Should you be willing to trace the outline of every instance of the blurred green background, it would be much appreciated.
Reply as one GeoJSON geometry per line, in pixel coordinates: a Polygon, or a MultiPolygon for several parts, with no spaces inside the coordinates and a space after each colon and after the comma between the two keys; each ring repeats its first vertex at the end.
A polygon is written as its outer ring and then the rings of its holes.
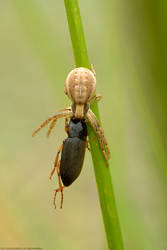
{"type": "MultiPolygon", "coordinates": [[[[62,210],[54,210],[52,202],[53,196],[53,191],[57,184],[54,179],[51,183],[48,178],[59,146],[66,135],[64,131],[64,119],[58,122],[48,141],[45,136],[47,129],[43,129],[35,138],[31,137],[32,132],[44,120],[58,109],[65,107],[71,103],[64,94],[64,81],[69,71],[75,67],[63,1],[49,0],[0,0],[0,110],[1,118],[0,129],[1,133],[0,152],[0,247],[38,247],[49,250],[77,250],[87,249],[106,250],[107,246],[103,226],[90,153],[86,153],[84,165],[81,175],[64,193],[64,206],[62,210]]],[[[99,105],[105,132],[112,153],[111,170],[120,222],[126,250],[167,250],[167,244],[167,111],[167,2],[162,0],[158,1],[148,0],[103,0],[79,1],[81,10],[90,59],[96,69],[97,77],[97,93],[103,94],[103,98],[99,105]]]]}

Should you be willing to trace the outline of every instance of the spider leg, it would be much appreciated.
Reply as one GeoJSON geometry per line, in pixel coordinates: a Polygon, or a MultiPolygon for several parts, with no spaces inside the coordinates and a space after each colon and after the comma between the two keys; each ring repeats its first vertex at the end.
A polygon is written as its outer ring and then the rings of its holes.
{"type": "Polygon", "coordinates": [[[56,117],[54,120],[53,118],[53,121],[51,123],[46,136],[49,137],[49,136],[51,132],[55,126],[57,121],[56,117]]]}
{"type": "Polygon", "coordinates": [[[61,110],[55,115],[51,117],[50,117],[46,120],[33,132],[32,136],[34,136],[40,129],[44,127],[51,121],[52,121],[52,122],[47,133],[47,135],[48,137],[54,127],[56,123],[57,119],[64,117],[68,117],[72,116],[72,112],[71,108],[67,108],[62,110],[61,110]]]}
{"type": "Polygon", "coordinates": [[[88,120],[90,123],[92,127],[95,131],[97,134],[100,145],[100,147],[102,151],[107,164],[109,167],[109,164],[108,159],[110,158],[110,154],[107,142],[104,136],[104,134],[103,130],[100,125],[96,117],[93,112],[89,109],[86,115],[88,120]],[[105,144],[105,148],[104,146],[105,144]]]}
{"type": "Polygon", "coordinates": [[[47,133],[47,135],[48,137],[56,124],[57,120],[58,119],[64,117],[68,117],[72,116],[72,111],[70,107],[70,109],[68,108],[60,111],[58,111],[60,112],[55,115],[53,120],[51,124],[47,133]]]}
{"type": "Polygon", "coordinates": [[[94,68],[93,64],[90,65],[91,70],[93,73],[96,78],[96,72],[94,68]]]}
{"type": "MultiPolygon", "coordinates": [[[[65,130],[68,136],[69,132],[69,126],[68,119],[66,116],[65,121],[65,130]]],[[[54,120],[53,120],[50,126],[47,136],[51,133],[50,132],[54,127],[56,123],[56,119],[54,120]]]]}
{"type": "Polygon", "coordinates": [[[72,111],[71,106],[68,107],[64,109],[60,109],[56,111],[58,113],[64,111],[71,111],[71,109],[72,111]]]}
{"type": "Polygon", "coordinates": [[[96,94],[96,95],[92,97],[89,101],[90,106],[93,102],[97,101],[99,101],[103,98],[102,97],[100,94],[96,94]]]}
{"type": "Polygon", "coordinates": [[[50,117],[46,120],[33,132],[32,136],[34,136],[37,132],[38,134],[38,131],[47,125],[50,121],[54,119],[54,116],[53,116],[51,117],[50,117]]]}
{"type": "Polygon", "coordinates": [[[110,158],[110,150],[109,150],[107,141],[104,135],[104,132],[97,118],[94,113],[93,113],[91,109],[89,109],[88,112],[88,114],[89,112],[95,122],[97,127],[98,127],[99,136],[100,135],[101,135],[103,139],[103,142],[106,148],[108,159],[110,158]]]}

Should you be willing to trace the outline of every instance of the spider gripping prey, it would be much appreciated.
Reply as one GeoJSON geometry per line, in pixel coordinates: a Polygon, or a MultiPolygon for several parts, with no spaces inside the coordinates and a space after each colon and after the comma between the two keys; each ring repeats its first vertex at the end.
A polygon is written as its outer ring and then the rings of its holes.
{"type": "Polygon", "coordinates": [[[87,132],[87,128],[86,123],[90,123],[96,134],[98,138],[100,147],[106,161],[107,165],[109,165],[108,160],[110,158],[110,154],[107,142],[105,138],[104,133],[97,118],[90,108],[90,104],[101,99],[101,96],[97,95],[94,95],[96,87],[96,77],[95,72],[90,70],[86,68],[80,67],[81,68],[76,68],[69,73],[66,79],[64,91],[66,95],[70,98],[72,102],[71,106],[64,109],[58,111],[54,116],[50,117],[41,124],[39,128],[34,131],[33,136],[42,128],[46,126],[50,122],[50,126],[47,133],[48,137],[55,125],[58,119],[64,117],[65,119],[65,129],[68,135],[68,136],[63,142],[58,151],[52,172],[51,171],[50,179],[51,179],[56,170],[58,177],[59,187],[55,191],[53,203],[56,209],[56,196],[58,192],[61,192],[61,201],[60,208],[62,208],[63,200],[63,189],[73,183],[79,175],[81,171],[84,159],[85,152],[86,146],[88,149],[87,132]],[[61,160],[58,159],[61,152],[61,160]],[[68,118],[70,120],[68,123],[68,118]]]}

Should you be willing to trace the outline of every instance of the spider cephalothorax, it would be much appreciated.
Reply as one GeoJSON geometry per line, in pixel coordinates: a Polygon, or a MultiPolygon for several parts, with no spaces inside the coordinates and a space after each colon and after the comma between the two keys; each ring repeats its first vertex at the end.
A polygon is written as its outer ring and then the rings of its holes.
{"type": "Polygon", "coordinates": [[[71,71],[68,75],[65,83],[65,87],[64,91],[67,96],[72,100],[72,108],[73,114],[76,118],[80,118],[80,119],[84,118],[89,106],[89,103],[94,94],[96,87],[96,78],[92,71],[86,68],[77,68],[71,71]]]}

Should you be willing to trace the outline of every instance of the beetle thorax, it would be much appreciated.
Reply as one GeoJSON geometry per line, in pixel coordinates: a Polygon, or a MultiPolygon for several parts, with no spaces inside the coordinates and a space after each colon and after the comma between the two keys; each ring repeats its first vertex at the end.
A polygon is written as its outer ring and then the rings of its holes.
{"type": "Polygon", "coordinates": [[[86,68],[77,68],[73,70],[68,74],[65,84],[65,94],[67,94],[70,99],[76,104],[78,104],[82,106],[87,103],[89,102],[95,91],[96,87],[96,79],[93,73],[93,72],[86,68]]]}

